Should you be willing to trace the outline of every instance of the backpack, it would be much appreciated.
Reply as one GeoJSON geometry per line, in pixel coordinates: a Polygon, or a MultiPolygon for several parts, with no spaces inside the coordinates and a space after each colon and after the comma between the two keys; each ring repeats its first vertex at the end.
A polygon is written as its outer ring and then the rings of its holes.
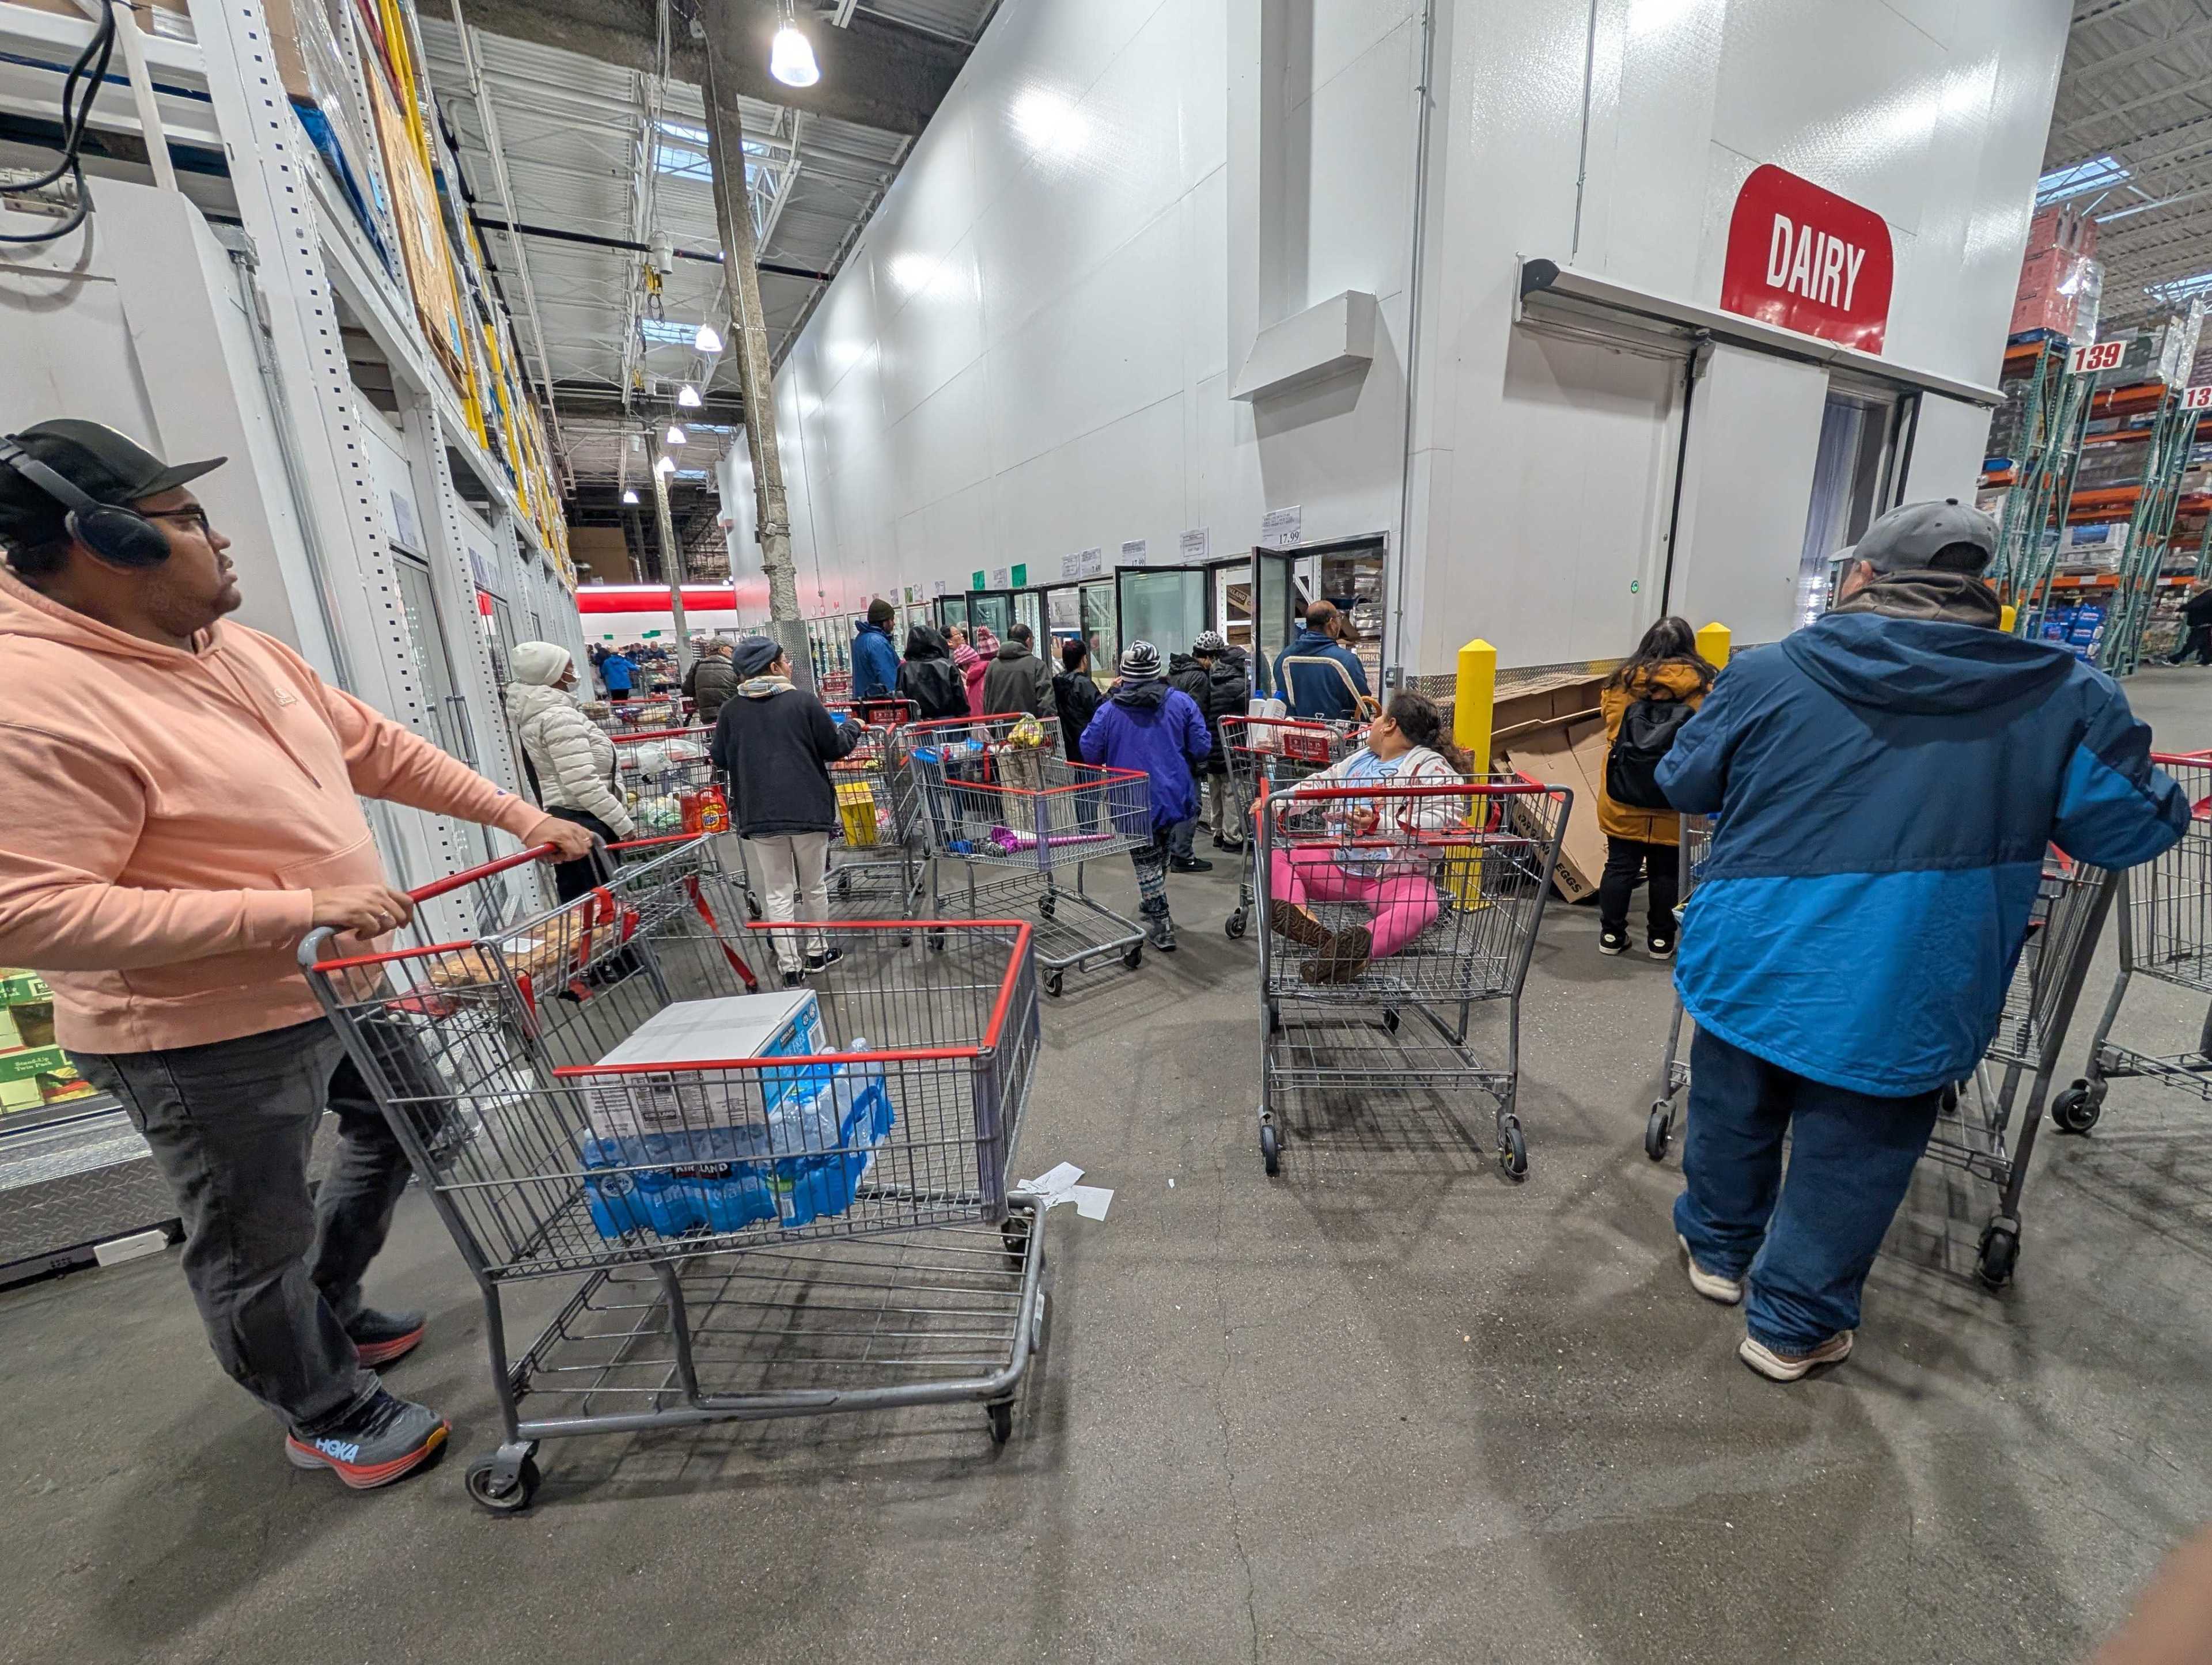
{"type": "Polygon", "coordinates": [[[1607,757],[1605,793],[1617,804],[1627,808],[1671,812],[1674,807],[1656,783],[1656,769],[1694,713],[1687,702],[1678,699],[1638,699],[1629,703],[1607,757]]]}

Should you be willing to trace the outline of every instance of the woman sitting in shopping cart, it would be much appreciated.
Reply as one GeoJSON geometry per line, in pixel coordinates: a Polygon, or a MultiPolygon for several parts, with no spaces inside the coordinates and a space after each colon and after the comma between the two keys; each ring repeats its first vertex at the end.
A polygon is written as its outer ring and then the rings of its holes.
{"type": "MultiPolygon", "coordinates": [[[[1374,960],[1396,954],[1438,917],[1441,900],[1425,860],[1410,865],[1405,851],[1388,849],[1382,842],[1396,836],[1445,831],[1465,820],[1469,803],[1464,797],[1438,794],[1390,799],[1329,799],[1322,805],[1331,836],[1325,842],[1276,842],[1269,856],[1269,927],[1275,934],[1309,951],[1299,969],[1303,980],[1317,984],[1351,982],[1374,960]],[[1309,902],[1364,904],[1370,911],[1369,921],[1332,931],[1308,908],[1309,902]]],[[[1364,746],[1297,785],[1295,796],[1368,785],[1404,787],[1457,784],[1466,778],[1472,762],[1445,734],[1442,713],[1433,701],[1402,690],[1370,723],[1364,746]]]]}

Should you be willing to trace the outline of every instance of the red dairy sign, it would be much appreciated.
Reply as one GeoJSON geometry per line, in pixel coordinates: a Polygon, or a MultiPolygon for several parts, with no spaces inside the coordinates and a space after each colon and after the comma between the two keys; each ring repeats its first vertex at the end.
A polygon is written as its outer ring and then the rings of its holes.
{"type": "Polygon", "coordinates": [[[1881,352],[1893,286],[1893,258],[1888,228],[1881,216],[1771,164],[1754,169],[1740,190],[1730,222],[1720,303],[1725,310],[1873,353],[1881,352]]]}

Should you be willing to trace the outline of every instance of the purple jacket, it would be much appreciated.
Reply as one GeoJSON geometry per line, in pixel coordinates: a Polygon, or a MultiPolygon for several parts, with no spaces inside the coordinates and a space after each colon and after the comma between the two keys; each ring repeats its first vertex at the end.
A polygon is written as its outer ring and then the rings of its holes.
{"type": "Polygon", "coordinates": [[[1087,762],[1145,773],[1149,778],[1153,828],[1161,829],[1194,817],[1200,810],[1191,763],[1209,755],[1212,743],[1205,719],[1189,696],[1158,678],[1132,684],[1123,683],[1099,708],[1080,736],[1082,756],[1087,762]]]}

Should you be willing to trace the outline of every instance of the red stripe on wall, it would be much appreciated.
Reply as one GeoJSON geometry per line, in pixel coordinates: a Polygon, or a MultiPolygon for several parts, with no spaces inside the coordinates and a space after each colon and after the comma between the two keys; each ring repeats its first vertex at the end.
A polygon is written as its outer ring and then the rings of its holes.
{"type": "MultiPolygon", "coordinates": [[[[580,612],[586,614],[617,614],[660,612],[668,611],[669,592],[665,586],[580,586],[575,593],[580,612]]],[[[686,611],[733,613],[736,610],[734,592],[728,587],[721,586],[684,586],[681,592],[686,611]]]]}

